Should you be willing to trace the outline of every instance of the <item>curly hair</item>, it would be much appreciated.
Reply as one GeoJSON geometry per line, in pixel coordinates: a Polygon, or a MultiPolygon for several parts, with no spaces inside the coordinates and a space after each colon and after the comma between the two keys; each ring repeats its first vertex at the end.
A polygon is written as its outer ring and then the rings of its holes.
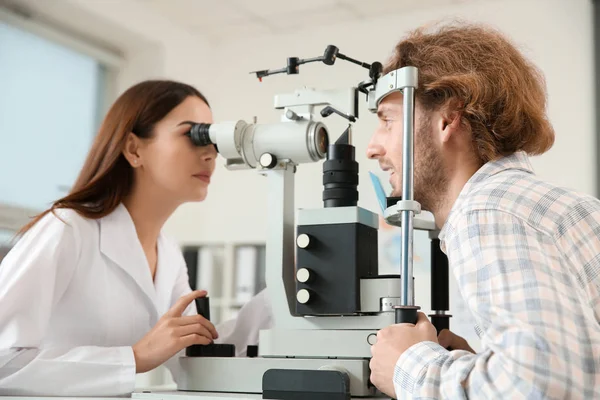
{"type": "Polygon", "coordinates": [[[461,113],[462,122],[472,133],[474,148],[481,162],[485,163],[498,157],[520,151],[533,155],[542,154],[550,149],[554,142],[554,130],[546,115],[546,90],[544,75],[521,54],[517,47],[499,32],[483,25],[454,23],[438,27],[434,32],[428,32],[426,28],[420,28],[412,32],[396,46],[394,53],[384,68],[384,73],[406,66],[413,66],[419,69],[419,87],[416,93],[417,101],[428,110],[434,110],[450,106],[461,113]]]}

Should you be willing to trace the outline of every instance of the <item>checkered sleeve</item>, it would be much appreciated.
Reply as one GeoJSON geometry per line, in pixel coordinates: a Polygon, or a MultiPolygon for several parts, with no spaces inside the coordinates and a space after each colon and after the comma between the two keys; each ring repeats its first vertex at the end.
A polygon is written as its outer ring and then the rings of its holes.
{"type": "Polygon", "coordinates": [[[394,379],[398,399],[412,398],[459,399],[469,398],[492,399],[533,399],[584,398],[586,357],[591,353],[588,342],[577,336],[577,324],[583,312],[576,304],[574,291],[566,283],[555,239],[511,214],[493,210],[464,212],[454,224],[452,233],[448,234],[447,251],[462,293],[481,329],[482,352],[475,354],[457,350],[449,352],[434,342],[423,342],[409,348],[397,361],[394,379]]]}

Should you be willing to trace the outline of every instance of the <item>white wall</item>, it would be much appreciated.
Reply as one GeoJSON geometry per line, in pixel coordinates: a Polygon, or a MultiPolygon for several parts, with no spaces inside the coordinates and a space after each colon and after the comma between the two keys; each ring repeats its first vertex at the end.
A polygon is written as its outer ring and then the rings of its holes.
{"type": "Polygon", "coordinates": [[[210,52],[210,45],[206,40],[191,33],[147,7],[142,1],[105,0],[101,1],[75,0],[63,0],[55,2],[39,2],[35,0],[19,0],[24,4],[41,13],[48,20],[53,20],[57,25],[65,26],[111,48],[115,48],[122,52],[125,62],[118,74],[115,97],[133,84],[145,79],[156,78],[167,78],[179,80],[195,85],[204,90],[205,77],[210,75],[212,64],[207,56],[210,52]]]}
{"type": "MultiPolygon", "coordinates": [[[[298,76],[278,75],[266,78],[261,84],[248,73],[252,70],[283,67],[288,56],[310,57],[320,55],[328,44],[336,44],[344,54],[366,61],[387,60],[396,42],[408,31],[416,27],[442,18],[453,17],[489,23],[507,33],[544,72],[547,78],[549,98],[549,114],[557,133],[556,144],[548,153],[532,160],[537,173],[545,179],[595,195],[595,170],[592,23],[592,7],[590,0],[507,0],[503,1],[471,1],[460,6],[444,7],[383,18],[360,24],[328,27],[274,37],[252,38],[222,44],[212,51],[212,62],[219,66],[219,76],[205,78],[203,87],[208,90],[216,121],[239,119],[250,120],[255,114],[261,122],[277,122],[280,114],[272,108],[273,96],[307,85],[318,88],[346,87],[365,78],[366,70],[340,60],[332,68],[321,64],[302,65],[298,76]]],[[[230,172],[220,166],[217,171],[207,200],[203,203],[184,206],[169,220],[168,231],[182,242],[206,242],[264,240],[268,228],[264,223],[267,213],[265,179],[252,171],[230,172]]],[[[377,169],[376,164],[367,160],[364,154],[370,135],[376,123],[374,116],[368,114],[361,96],[361,118],[355,125],[354,134],[360,168],[359,205],[377,211],[377,205],[367,173],[368,169],[377,169]]],[[[297,175],[297,207],[321,207],[321,164],[300,165],[297,175]]],[[[325,120],[329,125],[344,129],[340,118],[333,116],[325,120]]]]}
{"type": "MultiPolygon", "coordinates": [[[[320,55],[327,44],[336,44],[344,54],[366,61],[386,61],[398,40],[411,29],[436,20],[455,17],[492,24],[511,36],[546,74],[549,96],[549,114],[557,132],[556,144],[550,152],[532,161],[541,177],[595,195],[595,161],[592,28],[592,8],[590,0],[470,0],[458,5],[425,9],[350,25],[337,25],[276,36],[252,37],[213,45],[145,7],[142,1],[105,0],[101,1],[65,0],[58,2],[40,2],[33,0],[19,1],[33,7],[56,21],[123,52],[126,62],[118,77],[115,96],[134,83],[147,78],[164,77],[181,80],[194,85],[206,94],[211,103],[216,121],[239,119],[250,120],[255,114],[260,122],[278,121],[280,113],[272,108],[273,96],[307,85],[318,88],[344,87],[364,79],[366,70],[339,60],[333,68],[318,64],[303,65],[298,76],[272,75],[259,84],[248,72],[258,69],[283,67],[288,56],[310,57],[320,55]]],[[[166,227],[181,243],[262,240],[266,237],[266,181],[252,171],[228,172],[220,164],[208,198],[204,203],[186,205],[176,213],[166,227]]],[[[364,152],[376,119],[366,111],[361,97],[361,117],[353,130],[360,169],[360,205],[373,210],[378,208],[366,171],[377,169],[377,165],[365,159],[364,152]]],[[[297,207],[321,207],[321,164],[300,165],[297,175],[297,207]]],[[[339,117],[331,116],[326,121],[332,132],[342,132],[344,125],[339,117]]]]}

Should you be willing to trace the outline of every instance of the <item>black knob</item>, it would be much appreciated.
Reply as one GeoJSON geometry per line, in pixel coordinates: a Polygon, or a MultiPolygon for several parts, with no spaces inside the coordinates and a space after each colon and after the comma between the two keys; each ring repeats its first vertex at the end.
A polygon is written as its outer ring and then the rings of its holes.
{"type": "MultiPolygon", "coordinates": [[[[235,344],[219,344],[211,343],[207,345],[193,345],[186,348],[186,357],[235,357],[235,344]]],[[[195,298],[196,307],[199,315],[202,315],[205,319],[210,320],[210,304],[209,297],[195,298]]]]}
{"type": "Polygon", "coordinates": [[[323,62],[327,65],[333,65],[335,62],[338,52],[339,54],[339,50],[336,46],[332,45],[328,45],[324,53],[323,60],[323,62]]]}
{"type": "Polygon", "coordinates": [[[209,297],[201,297],[195,299],[196,307],[199,315],[202,315],[205,319],[210,320],[210,304],[209,297]]]}
{"type": "Polygon", "coordinates": [[[382,64],[379,62],[373,62],[370,67],[369,70],[369,75],[371,79],[378,79],[380,76],[382,72],[383,68],[382,64]]]}
{"type": "Polygon", "coordinates": [[[247,357],[252,358],[254,358],[258,356],[258,346],[256,345],[248,345],[247,348],[247,357]]]}
{"type": "Polygon", "coordinates": [[[299,72],[299,58],[297,57],[289,57],[287,61],[287,66],[286,71],[288,75],[291,74],[298,74],[299,72]]]}

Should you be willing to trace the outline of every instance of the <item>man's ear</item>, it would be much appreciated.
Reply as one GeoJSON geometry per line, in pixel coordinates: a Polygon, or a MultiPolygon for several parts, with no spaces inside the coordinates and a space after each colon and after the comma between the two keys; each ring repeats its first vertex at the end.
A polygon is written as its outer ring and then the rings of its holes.
{"type": "Polygon", "coordinates": [[[441,121],[440,119],[441,127],[441,139],[443,143],[447,143],[451,138],[458,134],[461,128],[462,120],[461,104],[456,101],[450,101],[447,105],[443,107],[440,111],[441,121]]]}
{"type": "Polygon", "coordinates": [[[123,154],[133,168],[136,168],[142,165],[140,154],[139,155],[140,140],[136,135],[130,132],[127,137],[125,145],[123,150],[123,154]]]}

